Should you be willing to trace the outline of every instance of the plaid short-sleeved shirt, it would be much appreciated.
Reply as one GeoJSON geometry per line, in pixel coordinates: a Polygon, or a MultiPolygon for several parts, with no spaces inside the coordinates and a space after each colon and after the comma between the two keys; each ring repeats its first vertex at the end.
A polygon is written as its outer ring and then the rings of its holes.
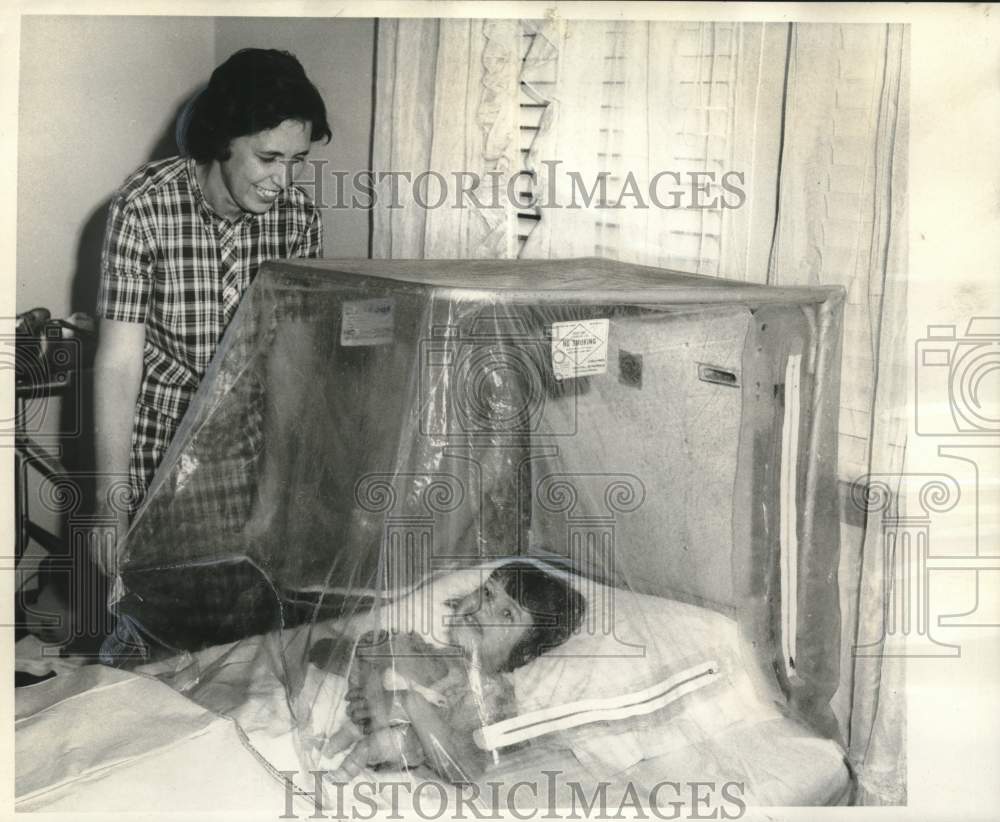
{"type": "MultiPolygon", "coordinates": [[[[198,183],[193,159],[181,157],[147,163],[130,176],[111,203],[102,255],[102,271],[97,303],[98,316],[119,321],[145,323],[144,367],[132,435],[130,471],[134,513],[244,293],[264,260],[322,255],[322,226],[319,210],[299,187],[289,185],[264,214],[245,214],[233,221],[221,217],[208,205],[198,183]]],[[[259,429],[249,424],[244,450],[251,454],[259,450],[259,429]]]]}

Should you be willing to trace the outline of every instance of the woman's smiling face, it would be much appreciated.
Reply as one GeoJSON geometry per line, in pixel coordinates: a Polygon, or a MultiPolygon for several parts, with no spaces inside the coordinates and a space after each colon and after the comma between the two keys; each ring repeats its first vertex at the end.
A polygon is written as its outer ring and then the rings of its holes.
{"type": "Polygon", "coordinates": [[[302,121],[286,120],[274,128],[233,139],[230,144],[230,157],[218,164],[222,186],[216,186],[214,192],[210,184],[206,196],[213,207],[222,217],[234,218],[242,212],[263,213],[270,209],[276,198],[292,181],[296,167],[303,162],[311,146],[311,124],[302,121]]]}

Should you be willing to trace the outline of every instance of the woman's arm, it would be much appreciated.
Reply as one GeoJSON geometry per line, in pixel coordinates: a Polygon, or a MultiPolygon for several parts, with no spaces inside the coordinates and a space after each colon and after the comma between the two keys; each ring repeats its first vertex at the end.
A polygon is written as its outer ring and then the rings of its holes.
{"type": "MultiPolygon", "coordinates": [[[[142,373],[145,324],[102,319],[100,326],[99,344],[95,359],[94,373],[95,393],[95,438],[98,479],[96,489],[99,513],[116,517],[116,540],[120,540],[126,531],[128,523],[127,512],[110,510],[108,494],[111,484],[128,474],[130,458],[130,443],[142,373]]],[[[92,557],[106,573],[114,575],[114,551],[97,549],[97,555],[92,557]]]]}
{"type": "MultiPolygon", "coordinates": [[[[142,377],[145,324],[150,312],[157,252],[151,226],[155,222],[152,213],[140,199],[130,197],[123,193],[113,199],[110,205],[101,256],[101,277],[97,297],[97,314],[101,319],[94,370],[94,405],[98,512],[116,519],[116,544],[123,537],[128,525],[128,512],[111,510],[108,492],[114,482],[127,475],[136,402],[142,377]]],[[[95,545],[90,549],[98,554],[92,558],[109,574],[114,574],[115,547],[95,545]]]]}

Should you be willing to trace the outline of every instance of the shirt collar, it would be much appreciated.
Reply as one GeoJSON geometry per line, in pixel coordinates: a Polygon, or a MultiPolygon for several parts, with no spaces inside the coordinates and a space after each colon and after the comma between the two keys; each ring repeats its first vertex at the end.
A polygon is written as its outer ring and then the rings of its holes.
{"type": "Polygon", "coordinates": [[[223,217],[214,210],[205,196],[197,176],[195,159],[188,157],[187,162],[187,170],[190,186],[200,214],[203,220],[210,226],[227,226],[242,223],[247,224],[261,216],[252,212],[244,212],[241,217],[234,220],[223,217]]]}

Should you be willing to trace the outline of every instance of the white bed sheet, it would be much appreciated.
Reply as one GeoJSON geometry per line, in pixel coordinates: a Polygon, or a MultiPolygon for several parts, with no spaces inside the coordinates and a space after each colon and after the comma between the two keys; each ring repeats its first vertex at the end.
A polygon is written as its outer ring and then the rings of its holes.
{"type": "MultiPolygon", "coordinates": [[[[639,734],[645,744],[630,757],[616,751],[594,756],[595,748],[614,748],[616,739],[627,748],[635,733],[617,734],[614,726],[592,726],[575,735],[539,739],[523,751],[503,753],[501,761],[483,779],[536,779],[545,763],[559,762],[568,780],[593,781],[606,779],[651,784],[666,779],[741,781],[749,805],[766,806],[826,804],[841,795],[850,782],[842,750],[835,742],[819,737],[799,722],[783,716],[774,705],[755,697],[750,683],[743,677],[736,687],[719,693],[715,703],[695,698],[667,724],[655,714],[649,717],[650,732],[639,734]],[[695,727],[711,728],[708,738],[692,742],[695,727]],[[610,759],[621,763],[619,768],[608,768],[610,759]],[[658,737],[656,745],[647,744],[650,737],[658,737]],[[568,740],[577,746],[571,752],[567,747],[568,740]]],[[[261,658],[275,654],[273,643],[245,642],[234,647],[225,659],[230,676],[219,678],[197,696],[200,700],[238,720],[252,746],[278,770],[303,770],[290,732],[291,716],[286,694],[274,672],[281,669],[276,658],[263,665],[261,658]],[[231,688],[223,680],[241,681],[241,670],[252,671],[249,698],[240,701],[237,688],[231,688]]],[[[319,739],[348,719],[342,697],[347,685],[338,677],[310,668],[299,699],[311,705],[316,727],[302,727],[300,744],[312,731],[319,739]]],[[[716,612],[668,602],[669,607],[686,616],[685,630],[701,643],[695,624],[702,610],[706,628],[718,633],[720,617],[716,612]]],[[[432,777],[428,770],[410,774],[385,772],[365,775],[366,779],[411,781],[432,777]]],[[[304,627],[285,632],[285,641],[289,646],[307,639],[304,627]]],[[[319,768],[335,768],[338,759],[317,762],[319,768]]],[[[313,789],[310,780],[298,784],[306,791],[313,789]]],[[[218,655],[222,649],[212,649],[201,656],[218,655]]],[[[354,632],[370,625],[353,626],[354,632]]]]}
{"type": "MultiPolygon", "coordinates": [[[[139,669],[143,677],[94,665],[18,692],[17,809],[134,810],[156,800],[162,809],[197,810],[284,809],[285,790],[277,771],[298,772],[298,787],[307,792],[315,787],[295,748],[309,735],[306,727],[296,741],[286,692],[276,672],[281,670],[276,644],[259,637],[195,654],[201,670],[218,658],[225,662],[207,684],[196,681],[198,704],[148,675],[167,673],[178,661],[166,661],[139,669]]],[[[581,741],[588,737],[600,748],[613,748],[617,729],[597,726],[576,739],[547,737],[503,758],[483,779],[539,780],[541,771],[558,765],[565,783],[593,784],[603,780],[620,789],[628,783],[650,786],[662,781],[742,782],[741,793],[749,806],[818,805],[836,801],[850,783],[841,748],[778,713],[773,705],[741,699],[738,712],[730,705],[707,738],[692,742],[693,735],[678,728],[703,725],[705,706],[697,703],[665,725],[654,715],[649,718],[661,743],[634,751],[616,770],[581,741]]],[[[332,723],[346,723],[342,679],[312,668],[299,699],[313,702],[317,737],[330,732],[332,723]]],[[[409,773],[373,772],[364,777],[377,782],[417,782],[434,776],[424,769],[409,773]]],[[[306,626],[283,633],[285,645],[307,640],[306,626]]],[[[180,668],[174,684],[183,691],[190,668],[180,668]]],[[[711,611],[704,618],[714,623],[720,617],[711,611]]],[[[319,767],[334,767],[336,763],[323,761],[319,767]]]]}
{"type": "MultiPolygon", "coordinates": [[[[229,811],[274,809],[276,815],[285,812],[285,786],[249,751],[232,721],[209,712],[157,681],[99,666],[90,666],[19,691],[17,702],[16,764],[16,810],[132,812],[138,810],[229,811]]],[[[607,800],[615,808],[628,783],[648,788],[664,780],[683,784],[692,782],[743,783],[737,792],[749,807],[827,804],[838,800],[850,783],[841,749],[788,718],[740,723],[705,743],[678,748],[601,780],[608,781],[607,800]]],[[[570,807],[572,782],[584,786],[588,795],[597,779],[571,752],[541,743],[507,758],[483,777],[487,780],[538,782],[537,796],[547,797],[549,786],[541,770],[558,770],[557,807],[570,807]]],[[[238,712],[250,729],[249,743],[281,769],[299,770],[280,695],[264,688],[238,712]]],[[[414,786],[431,776],[425,771],[370,773],[364,778],[383,784],[407,782],[414,786]]],[[[297,812],[307,816],[313,809],[308,798],[296,801],[297,812]]],[[[402,791],[402,801],[412,794],[402,791]]]]}
{"type": "Polygon", "coordinates": [[[273,809],[276,817],[285,811],[285,788],[241,741],[241,733],[233,721],[206,710],[155,679],[97,665],[89,665],[15,692],[15,807],[17,811],[187,812],[213,810],[243,811],[273,809]]]}

